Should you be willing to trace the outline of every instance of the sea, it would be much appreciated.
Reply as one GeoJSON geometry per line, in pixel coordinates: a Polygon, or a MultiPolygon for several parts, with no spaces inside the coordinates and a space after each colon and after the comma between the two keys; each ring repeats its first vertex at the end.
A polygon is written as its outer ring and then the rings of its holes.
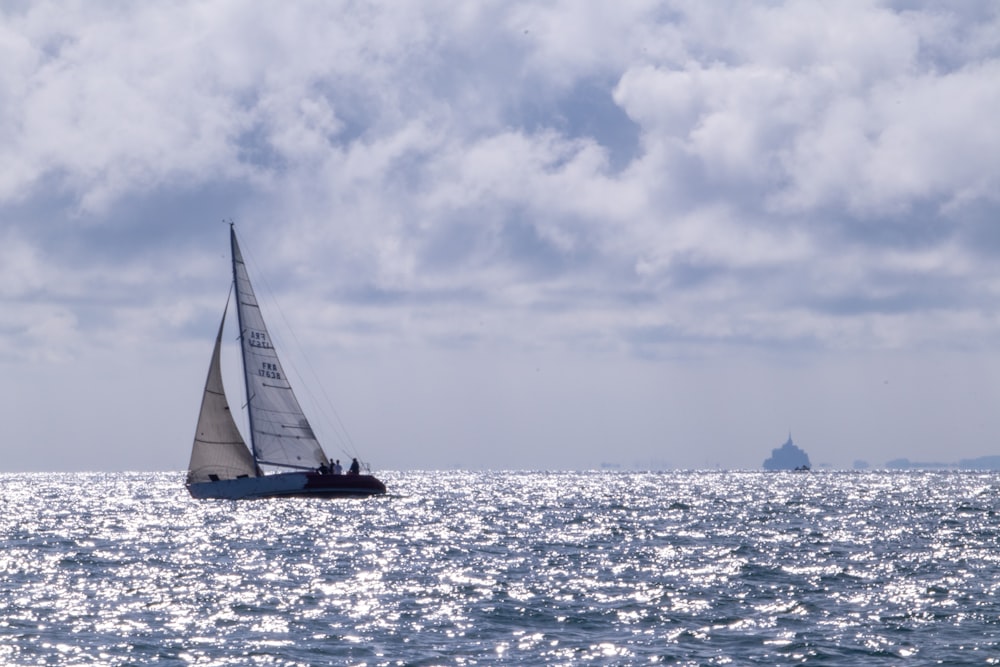
{"type": "Polygon", "coordinates": [[[0,485],[0,665],[23,665],[765,665],[1000,665],[1000,474],[972,472],[427,472],[381,473],[390,493],[368,499],[191,500],[183,485],[183,473],[1,474],[0,485]]]}

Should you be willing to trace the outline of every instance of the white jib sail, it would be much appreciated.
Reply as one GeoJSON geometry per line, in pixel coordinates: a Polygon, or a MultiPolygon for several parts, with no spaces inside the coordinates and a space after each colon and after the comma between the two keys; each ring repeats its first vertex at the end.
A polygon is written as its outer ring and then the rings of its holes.
{"type": "Polygon", "coordinates": [[[237,300],[241,331],[241,337],[253,452],[258,464],[288,468],[313,469],[327,462],[326,455],[317,440],[293,392],[273,346],[252,288],[234,232],[231,232],[231,239],[237,300]]]}
{"type": "Polygon", "coordinates": [[[221,342],[225,320],[224,312],[217,337],[207,377],[190,460],[187,479],[188,484],[214,480],[231,479],[241,476],[256,476],[256,468],[254,461],[238,429],[229,407],[223,388],[220,358],[221,342]]]}

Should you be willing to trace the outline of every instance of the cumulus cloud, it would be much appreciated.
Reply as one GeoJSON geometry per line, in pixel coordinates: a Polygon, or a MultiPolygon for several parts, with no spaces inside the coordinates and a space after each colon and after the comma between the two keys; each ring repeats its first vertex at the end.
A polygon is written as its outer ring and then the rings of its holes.
{"type": "MultiPolygon", "coordinates": [[[[485,3],[455,11],[434,3],[400,4],[389,9],[327,2],[262,9],[231,3],[179,3],[166,7],[25,5],[5,12],[2,135],[11,152],[0,172],[0,201],[23,204],[54,188],[71,202],[65,218],[98,222],[129,201],[167,190],[192,199],[206,182],[251,190],[255,212],[237,208],[255,226],[270,217],[312,239],[311,248],[281,246],[276,229],[267,235],[285,257],[330,253],[350,269],[336,277],[378,290],[434,291],[455,278],[491,299],[496,278],[534,288],[541,304],[549,286],[567,278],[617,291],[638,290],[669,303],[678,287],[730,299],[728,311],[740,314],[741,289],[716,289],[730,279],[753,290],[752,271],[792,278],[805,268],[849,293],[869,290],[868,244],[907,253],[922,224],[957,230],[955,211],[996,204],[1000,137],[990,116],[1000,97],[997,44],[984,25],[997,25],[996,11],[972,3],[940,11],[878,3],[672,4],[633,2],[614,9],[563,3],[485,3]],[[599,122],[587,133],[585,88],[607,101],[599,122]],[[833,250],[847,258],[841,264],[822,259],[833,250]],[[634,145],[608,139],[636,135],[634,145]],[[896,236],[871,228],[899,227],[896,236]]],[[[934,244],[958,231],[927,237],[934,244]]]]}

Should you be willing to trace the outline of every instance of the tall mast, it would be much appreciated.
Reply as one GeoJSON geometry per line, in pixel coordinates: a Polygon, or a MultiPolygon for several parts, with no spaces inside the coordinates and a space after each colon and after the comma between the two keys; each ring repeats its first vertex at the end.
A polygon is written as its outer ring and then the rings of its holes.
{"type": "Polygon", "coordinates": [[[258,460],[258,454],[254,436],[253,411],[248,408],[253,398],[247,370],[247,349],[242,340],[245,332],[241,306],[243,296],[241,292],[237,272],[237,256],[242,263],[242,256],[239,251],[233,222],[230,222],[233,279],[237,300],[237,313],[241,342],[240,346],[245,390],[248,410],[247,411],[249,423],[249,436],[252,454],[256,465],[258,460]]]}

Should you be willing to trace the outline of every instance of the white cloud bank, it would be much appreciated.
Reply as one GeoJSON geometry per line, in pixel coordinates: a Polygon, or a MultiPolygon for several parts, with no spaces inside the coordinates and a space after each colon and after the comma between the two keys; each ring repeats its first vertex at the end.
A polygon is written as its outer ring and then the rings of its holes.
{"type": "MultiPolygon", "coordinates": [[[[97,417],[83,446],[103,446],[131,467],[165,467],[182,460],[199,378],[226,276],[221,218],[233,217],[294,318],[314,317],[304,336],[309,348],[330,346],[332,364],[366,401],[346,399],[365,425],[389,398],[398,417],[369,427],[384,466],[533,466],[516,454],[552,447],[542,466],[587,466],[603,458],[608,439],[629,459],[685,465],[757,466],[791,425],[814,442],[813,459],[833,459],[855,442],[877,462],[896,455],[932,457],[963,420],[968,456],[996,452],[995,437],[983,424],[991,383],[943,377],[941,368],[990,368],[996,359],[1000,185],[1000,11],[994,3],[485,2],[466,5],[421,1],[373,5],[349,2],[14,3],[0,10],[0,301],[8,315],[0,329],[0,359],[10,376],[55,378],[102,403],[70,408],[70,393],[58,409],[94,414],[126,384],[144,386],[153,408],[134,407],[135,432],[126,437],[97,417]],[[876,414],[855,403],[859,384],[884,394],[883,368],[923,379],[924,389],[876,414]],[[154,409],[168,414],[149,453],[130,449],[154,409]],[[160,368],[165,354],[184,360],[178,368],[160,368]],[[121,377],[96,379],[110,365],[121,377]],[[546,358],[562,371],[545,377],[546,358]],[[406,429],[425,420],[419,437],[406,429]]],[[[22,439],[76,441],[65,426],[21,426],[22,439]]],[[[34,415],[50,407],[22,398],[21,415],[34,415]]]]}

